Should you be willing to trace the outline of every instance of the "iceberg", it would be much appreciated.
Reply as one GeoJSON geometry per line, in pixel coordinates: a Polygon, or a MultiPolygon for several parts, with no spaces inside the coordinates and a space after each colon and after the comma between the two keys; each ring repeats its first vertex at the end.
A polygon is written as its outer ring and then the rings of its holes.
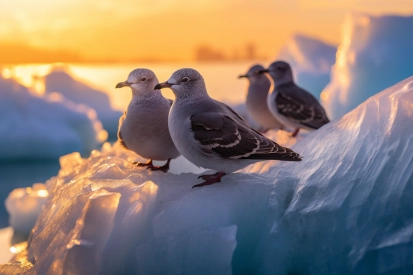
{"type": "Polygon", "coordinates": [[[276,60],[282,60],[288,62],[292,68],[296,84],[313,94],[316,98],[320,98],[320,94],[328,83],[330,82],[330,76],[331,68],[334,64],[336,60],[336,55],[337,47],[323,42],[311,37],[300,34],[295,34],[277,54],[276,60]]]}
{"type": "MultiPolygon", "coordinates": [[[[183,165],[185,159],[176,160],[174,173],[164,173],[137,168],[130,162],[136,159],[136,155],[116,144],[105,143],[101,151],[94,150],[87,160],[76,153],[62,157],[60,173],[46,182],[48,197],[28,240],[26,249],[15,255],[14,261],[0,266],[0,274],[145,274],[413,274],[413,153],[413,76],[374,96],[340,119],[332,122],[298,140],[292,147],[304,157],[301,163],[269,161],[257,163],[225,177],[222,183],[192,190],[192,185],[197,182],[198,167],[183,165]]],[[[279,132],[270,132],[273,138],[278,139],[279,132]]]]}
{"type": "Polygon", "coordinates": [[[331,82],[323,91],[322,100],[328,114],[332,119],[339,118],[357,106],[371,96],[392,85],[412,75],[413,69],[413,56],[410,52],[413,46],[413,38],[411,31],[413,24],[413,16],[372,16],[360,13],[355,13],[348,16],[343,24],[342,41],[337,52],[337,59],[332,70],[331,82]]]}
{"type": "Polygon", "coordinates": [[[46,96],[37,96],[31,93],[25,88],[12,79],[5,79],[0,76],[0,115],[2,118],[2,123],[0,123],[0,160],[45,159],[57,159],[61,156],[73,152],[80,152],[87,155],[92,150],[97,148],[107,139],[107,133],[103,130],[100,122],[96,117],[95,111],[85,105],[75,104],[63,98],[58,94],[52,93],[46,96]]]}
{"type": "Polygon", "coordinates": [[[101,91],[94,89],[83,83],[74,79],[63,69],[56,68],[49,74],[45,76],[45,84],[46,94],[50,93],[57,92],[64,96],[67,99],[73,102],[86,105],[92,108],[96,111],[98,119],[102,122],[104,129],[108,132],[110,140],[116,140],[118,127],[118,121],[123,113],[112,108],[107,94],[101,91]]]}

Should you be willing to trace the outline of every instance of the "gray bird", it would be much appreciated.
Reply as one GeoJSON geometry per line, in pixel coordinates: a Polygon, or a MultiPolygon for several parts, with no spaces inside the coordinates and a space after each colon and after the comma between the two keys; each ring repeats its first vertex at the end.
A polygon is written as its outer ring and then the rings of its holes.
{"type": "Polygon", "coordinates": [[[271,64],[268,69],[259,71],[257,74],[268,73],[273,80],[274,84],[272,93],[268,96],[267,103],[269,109],[276,119],[286,126],[296,129],[292,135],[294,138],[298,133],[300,128],[308,130],[313,130],[318,129],[330,121],[327,116],[325,111],[316,98],[311,94],[294,83],[292,71],[290,66],[287,62],[281,61],[276,61],[271,64]]]}
{"type": "Polygon", "coordinates": [[[129,75],[127,81],[121,82],[116,85],[116,89],[128,86],[132,89],[132,98],[127,110],[119,120],[118,137],[119,142],[126,148],[145,158],[149,159],[147,163],[134,162],[138,166],[147,166],[147,169],[158,170],[165,172],[169,171],[169,166],[170,160],[180,155],[171,138],[168,128],[168,115],[172,104],[172,100],[166,99],[159,91],[152,89],[158,82],[157,78],[151,70],[145,69],[135,69],[129,75]],[[153,165],[152,160],[167,160],[166,165],[159,167],[153,165]]]}
{"type": "Polygon", "coordinates": [[[198,187],[219,182],[224,175],[233,172],[258,161],[269,160],[301,161],[301,156],[290,149],[285,148],[265,137],[251,127],[233,110],[225,104],[210,98],[207,92],[203,78],[196,70],[187,68],[176,71],[166,82],[156,85],[154,89],[171,88],[176,97],[171,109],[168,120],[169,129],[173,140],[180,153],[191,162],[198,166],[215,170],[217,173],[210,175],[199,176],[205,181],[192,187],[198,187]]]}
{"type": "Polygon", "coordinates": [[[274,117],[268,108],[267,104],[267,100],[268,94],[270,90],[271,84],[270,80],[263,74],[257,74],[258,71],[264,70],[264,67],[260,65],[253,65],[245,75],[240,75],[239,78],[247,78],[249,81],[248,94],[247,92],[246,105],[247,109],[252,118],[262,126],[264,127],[265,131],[269,129],[283,129],[283,125],[274,117]]]}

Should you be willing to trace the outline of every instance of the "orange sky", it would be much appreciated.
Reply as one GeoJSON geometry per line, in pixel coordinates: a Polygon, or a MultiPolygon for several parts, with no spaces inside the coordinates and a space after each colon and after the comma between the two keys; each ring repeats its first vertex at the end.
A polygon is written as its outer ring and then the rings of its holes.
{"type": "Polygon", "coordinates": [[[364,11],[374,14],[413,14],[413,0],[225,0],[165,0],[161,1],[145,0],[36,0],[0,0],[0,64],[10,63],[43,62],[120,61],[154,60],[165,61],[188,61],[194,59],[195,49],[201,45],[205,45],[220,51],[228,57],[243,54],[246,44],[252,43],[256,46],[258,55],[272,58],[291,35],[297,32],[317,37],[331,43],[338,44],[340,40],[340,26],[346,14],[351,11],[364,11]]]}

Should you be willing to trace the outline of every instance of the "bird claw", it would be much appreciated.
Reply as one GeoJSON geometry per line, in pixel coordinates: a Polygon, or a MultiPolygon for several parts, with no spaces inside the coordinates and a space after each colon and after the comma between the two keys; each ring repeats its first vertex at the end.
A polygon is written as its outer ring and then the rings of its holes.
{"type": "Polygon", "coordinates": [[[145,169],[150,169],[152,171],[161,171],[165,173],[169,170],[169,167],[159,166],[151,166],[153,167],[148,167],[145,169]]]}
{"type": "Polygon", "coordinates": [[[222,172],[217,172],[217,173],[210,175],[200,175],[198,178],[198,179],[201,178],[205,180],[205,181],[199,184],[194,185],[192,188],[199,187],[200,187],[213,184],[219,182],[221,182],[221,178],[226,174],[222,172]]]}
{"type": "Polygon", "coordinates": [[[132,162],[132,164],[136,165],[138,167],[149,167],[147,168],[153,167],[153,165],[152,160],[149,160],[149,161],[145,163],[137,162],[132,162]]]}

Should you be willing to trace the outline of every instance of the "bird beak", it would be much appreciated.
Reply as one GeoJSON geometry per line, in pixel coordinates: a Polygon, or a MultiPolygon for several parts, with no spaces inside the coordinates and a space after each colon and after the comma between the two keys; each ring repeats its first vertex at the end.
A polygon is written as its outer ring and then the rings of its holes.
{"type": "Polygon", "coordinates": [[[169,83],[167,81],[162,83],[157,84],[154,88],[154,90],[159,90],[164,88],[168,88],[173,87],[171,86],[175,84],[169,83]]]}
{"type": "Polygon", "coordinates": [[[117,84],[115,88],[121,88],[127,86],[131,86],[132,83],[130,83],[126,81],[122,82],[121,82],[117,84]]]}
{"type": "Polygon", "coordinates": [[[248,76],[246,75],[239,75],[238,79],[239,78],[248,78],[248,76]]]}
{"type": "Polygon", "coordinates": [[[256,71],[256,74],[260,74],[267,73],[270,71],[267,69],[263,70],[260,70],[256,71]]]}

